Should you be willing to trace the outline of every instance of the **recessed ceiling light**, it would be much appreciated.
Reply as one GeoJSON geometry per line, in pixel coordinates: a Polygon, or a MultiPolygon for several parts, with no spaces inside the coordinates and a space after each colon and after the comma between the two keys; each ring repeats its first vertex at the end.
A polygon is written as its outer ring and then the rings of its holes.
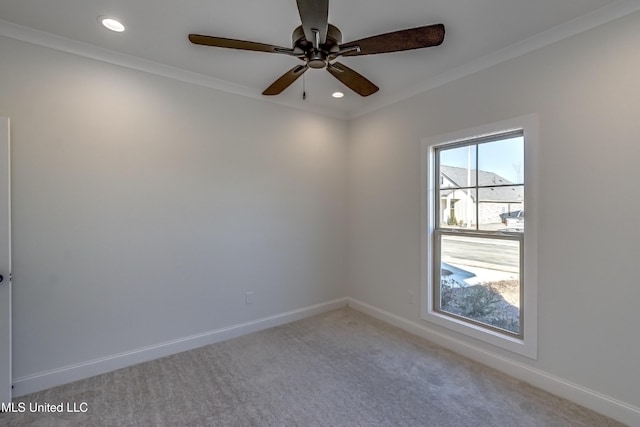
{"type": "Polygon", "coordinates": [[[117,32],[121,32],[125,31],[125,27],[123,23],[116,19],[111,17],[99,17],[99,20],[104,27],[112,31],[117,32]]]}
{"type": "Polygon", "coordinates": [[[332,93],[332,97],[336,98],[340,98],[344,97],[344,93],[339,91],[335,91],[337,92],[332,93]]]}

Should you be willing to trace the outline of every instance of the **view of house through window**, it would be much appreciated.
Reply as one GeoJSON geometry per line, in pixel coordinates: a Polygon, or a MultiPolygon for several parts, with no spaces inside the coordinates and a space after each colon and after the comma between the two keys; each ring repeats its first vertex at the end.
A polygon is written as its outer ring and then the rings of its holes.
{"type": "Polygon", "coordinates": [[[435,229],[433,234],[434,262],[433,310],[441,314],[488,328],[508,335],[523,337],[523,250],[525,219],[524,198],[524,134],[520,131],[440,146],[435,149],[435,213],[435,229]]]}

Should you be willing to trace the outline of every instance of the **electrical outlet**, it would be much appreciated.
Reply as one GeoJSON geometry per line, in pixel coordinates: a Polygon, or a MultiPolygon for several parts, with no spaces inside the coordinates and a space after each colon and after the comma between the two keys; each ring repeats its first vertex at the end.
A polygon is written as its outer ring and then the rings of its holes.
{"type": "Polygon", "coordinates": [[[253,304],[253,298],[254,292],[252,291],[248,291],[246,292],[245,293],[245,302],[247,305],[252,304],[253,304]]]}
{"type": "Polygon", "coordinates": [[[413,291],[409,291],[408,294],[408,301],[410,304],[414,304],[414,293],[413,291]]]}

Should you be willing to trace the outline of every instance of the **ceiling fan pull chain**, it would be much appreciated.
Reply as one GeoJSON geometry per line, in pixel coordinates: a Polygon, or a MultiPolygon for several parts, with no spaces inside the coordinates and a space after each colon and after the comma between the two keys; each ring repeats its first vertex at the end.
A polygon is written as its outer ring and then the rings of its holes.
{"type": "Polygon", "coordinates": [[[302,76],[303,80],[303,90],[302,99],[305,100],[306,100],[306,84],[305,75],[302,76]]]}

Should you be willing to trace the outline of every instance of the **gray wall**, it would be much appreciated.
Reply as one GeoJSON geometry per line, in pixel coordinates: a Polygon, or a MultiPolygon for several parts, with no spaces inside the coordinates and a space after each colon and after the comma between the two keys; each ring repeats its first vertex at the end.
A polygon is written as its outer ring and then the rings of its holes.
{"type": "Polygon", "coordinates": [[[539,211],[539,357],[536,362],[483,344],[431,324],[432,329],[502,356],[639,407],[640,345],[638,338],[640,290],[637,265],[640,258],[640,202],[637,197],[640,178],[640,102],[640,17],[637,13],[351,121],[350,133],[350,203],[349,296],[402,317],[420,322],[420,305],[408,303],[408,292],[420,293],[420,139],[531,113],[539,113],[541,134],[538,207],[539,211]]]}
{"type": "Polygon", "coordinates": [[[347,123],[118,67],[0,37],[0,114],[11,117],[13,154],[14,379],[86,361],[344,297],[347,199],[347,123]],[[245,306],[244,291],[255,291],[253,306],[245,306]]]}

